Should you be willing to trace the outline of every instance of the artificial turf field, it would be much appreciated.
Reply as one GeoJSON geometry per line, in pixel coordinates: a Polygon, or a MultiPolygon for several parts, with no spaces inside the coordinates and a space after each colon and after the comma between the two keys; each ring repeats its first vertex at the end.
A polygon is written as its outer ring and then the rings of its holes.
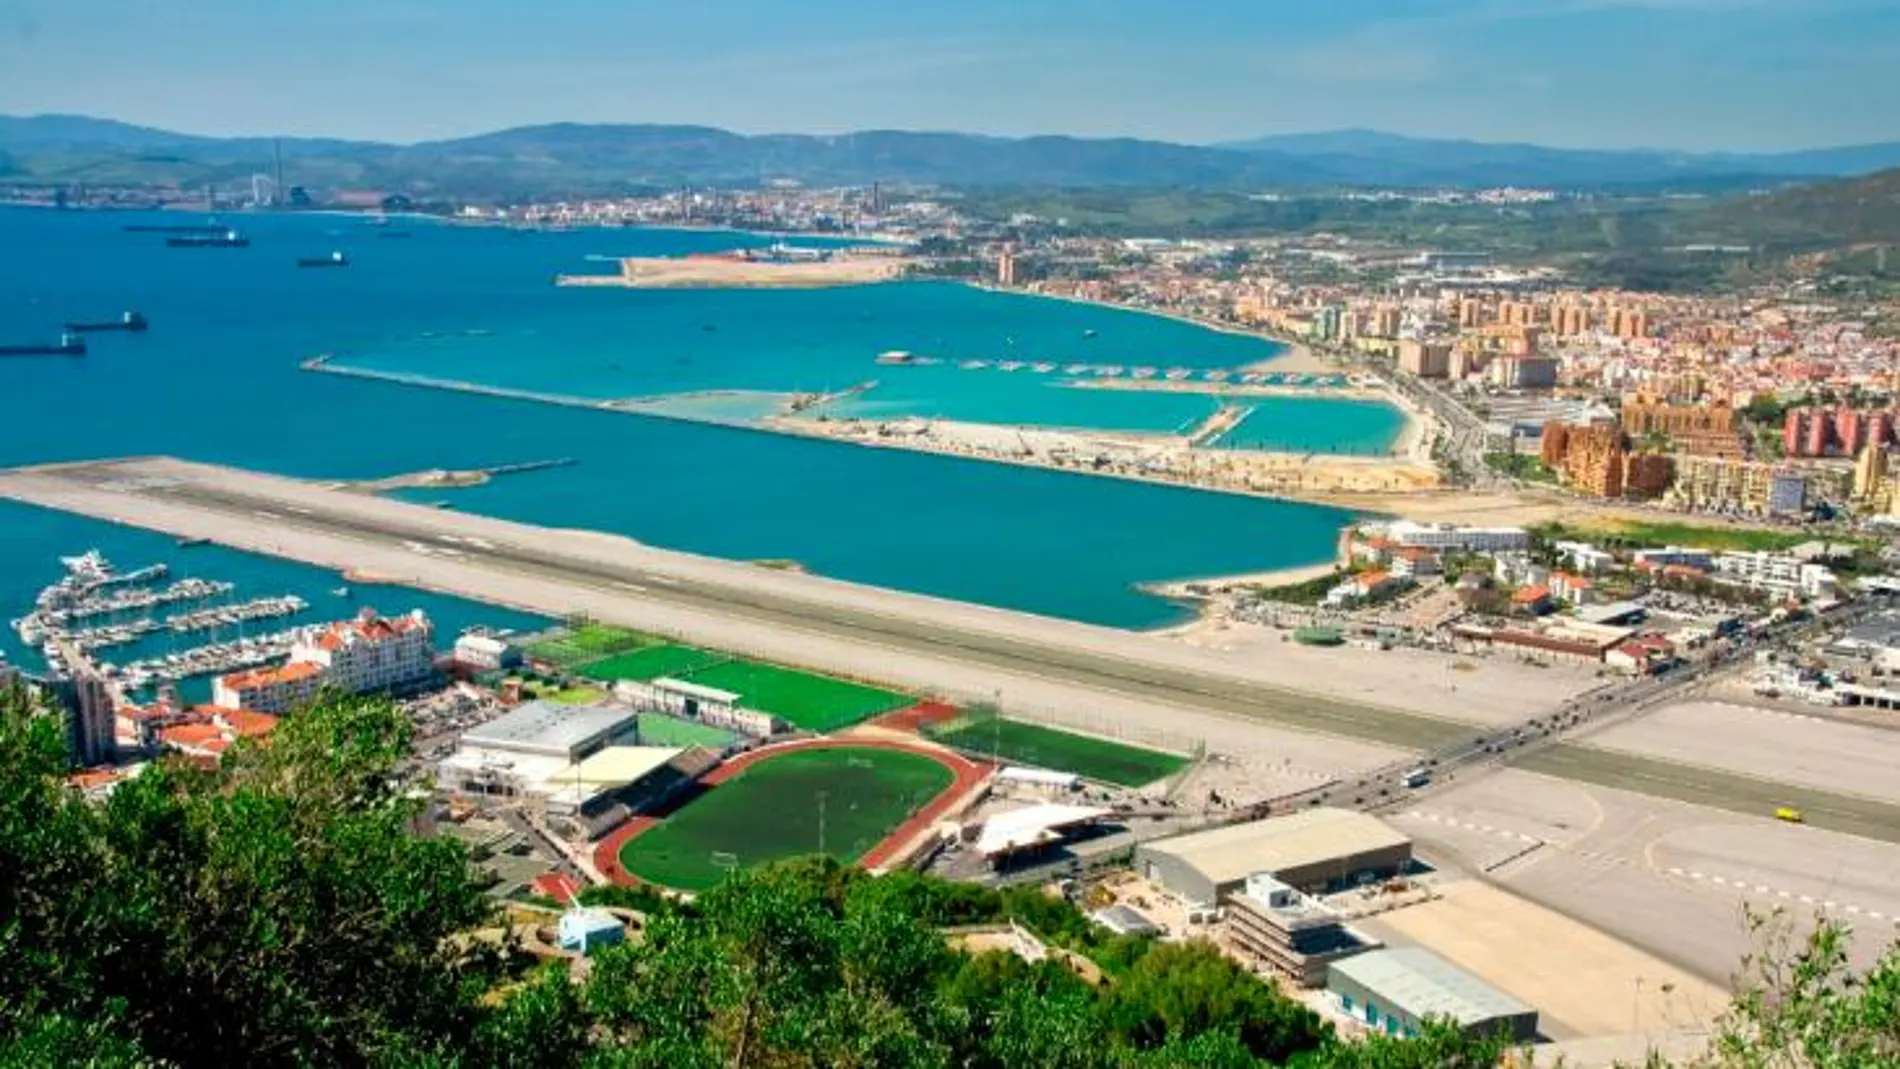
{"type": "Polygon", "coordinates": [[[682,645],[658,645],[591,662],[577,669],[585,677],[605,681],[630,680],[644,682],[666,677],[739,694],[741,707],[774,714],[797,728],[819,733],[831,732],[888,711],[912,704],[914,699],[895,692],[810,673],[732,658],[725,654],[682,645]]]}
{"type": "Polygon", "coordinates": [[[726,874],[725,860],[742,869],[779,858],[819,852],[819,793],[824,793],[824,847],[827,854],[845,863],[853,862],[891,834],[915,812],[952,784],[955,775],[943,763],[922,755],[892,750],[843,747],[793,750],[764,759],[693,800],[658,825],[628,841],[619,855],[622,869],[643,881],[688,891],[706,890],[726,874]]]}
{"type": "Polygon", "coordinates": [[[959,719],[928,730],[929,736],[937,741],[970,754],[989,755],[994,751],[1001,760],[1079,775],[1088,779],[1136,788],[1177,773],[1190,762],[1186,757],[1003,718],[982,716],[959,719]]]}
{"type": "Polygon", "coordinates": [[[742,707],[768,712],[801,729],[821,733],[837,730],[890,710],[914,703],[911,697],[878,688],[774,666],[735,660],[700,669],[684,677],[690,682],[740,694],[742,707]]]}
{"type": "Polygon", "coordinates": [[[549,639],[534,644],[526,650],[531,657],[564,666],[569,666],[618,654],[652,644],[652,640],[632,631],[608,625],[589,623],[570,629],[562,637],[549,639]]]}
{"type": "Polygon", "coordinates": [[[579,673],[589,678],[605,681],[627,680],[641,682],[664,677],[684,679],[694,671],[726,659],[724,655],[688,646],[668,644],[649,647],[591,662],[580,668],[579,673]]]}

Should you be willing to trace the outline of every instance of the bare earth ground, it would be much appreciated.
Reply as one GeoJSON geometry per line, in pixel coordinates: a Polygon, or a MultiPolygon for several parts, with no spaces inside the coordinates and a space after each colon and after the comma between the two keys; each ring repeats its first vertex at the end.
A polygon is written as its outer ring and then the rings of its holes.
{"type": "Polygon", "coordinates": [[[1810,827],[1737,814],[1504,768],[1428,792],[1390,822],[1415,838],[1421,855],[1435,865],[1471,873],[1633,944],[1714,983],[1732,977],[1744,955],[1758,948],[1745,926],[1745,910],[1785,910],[1791,923],[1806,925],[1820,912],[1854,927],[1853,960],[1864,968],[1892,943],[1900,927],[1900,847],[1810,827]]]}
{"type": "Polygon", "coordinates": [[[1540,1011],[1540,1032],[1554,1039],[1611,1036],[1705,1026],[1727,1005],[1728,992],[1617,939],[1505,891],[1472,879],[1447,884],[1440,899],[1355,922],[1355,926],[1391,945],[1420,945],[1540,1011]]]}
{"type": "Polygon", "coordinates": [[[1588,737],[1589,746],[1706,766],[1771,780],[1900,802],[1900,732],[1827,720],[1813,716],[1721,702],[1698,701],[1673,705],[1588,737]]]}

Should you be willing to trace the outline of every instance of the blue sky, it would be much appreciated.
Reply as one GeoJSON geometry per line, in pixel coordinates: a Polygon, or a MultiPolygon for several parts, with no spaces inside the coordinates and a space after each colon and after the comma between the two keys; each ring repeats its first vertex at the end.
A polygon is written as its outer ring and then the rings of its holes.
{"type": "Polygon", "coordinates": [[[745,131],[838,131],[862,128],[952,129],[1011,135],[1048,132],[1208,141],[1343,127],[1572,146],[1760,150],[1900,139],[1900,0],[673,0],[5,0],[0,3],[0,113],[79,112],[204,133],[283,133],[416,140],[544,121],[705,123],[745,131]]]}

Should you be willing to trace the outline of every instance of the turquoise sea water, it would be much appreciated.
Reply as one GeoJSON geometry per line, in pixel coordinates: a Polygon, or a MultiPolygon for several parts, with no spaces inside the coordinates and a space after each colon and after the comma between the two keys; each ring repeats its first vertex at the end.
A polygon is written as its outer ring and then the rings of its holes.
{"type": "MultiPolygon", "coordinates": [[[[876,417],[924,416],[985,422],[1166,433],[1204,419],[1218,407],[1213,395],[1071,389],[1059,369],[1075,364],[1230,369],[1272,358],[1283,350],[1276,343],[1145,314],[935,282],[910,282],[801,291],[634,290],[575,288],[553,294],[559,317],[540,307],[527,316],[487,315],[478,328],[394,335],[337,356],[348,366],[590,398],[646,397],[704,390],[830,392],[875,381],[875,387],[829,409],[837,415],[876,417]],[[943,362],[928,366],[878,366],[876,355],[897,349],[943,362]],[[975,361],[1056,365],[1056,372],[963,369],[962,362],[975,361]]],[[[1396,435],[1402,417],[1390,407],[1373,405],[1385,418],[1340,420],[1335,401],[1286,398],[1269,409],[1247,447],[1313,451],[1382,452],[1396,435]]],[[[608,262],[573,265],[578,273],[612,270],[608,262]]]]}
{"type": "MultiPolygon", "coordinates": [[[[511,519],[617,531],[662,546],[737,558],[792,558],[825,575],[1121,626],[1152,626],[1178,619],[1183,610],[1133,589],[1137,582],[1294,566],[1328,557],[1343,511],[805,440],[756,432],[405,387],[298,371],[297,362],[318,352],[389,353],[454,338],[475,342],[496,367],[561,368],[571,381],[531,385],[601,393],[650,392],[651,383],[797,388],[929,370],[873,366],[877,349],[924,350],[963,331],[1157,351],[1121,335],[1155,323],[1167,328],[1169,364],[1224,366],[1249,359],[1260,343],[1150,317],[935,284],[794,293],[566,290],[548,284],[555,273],[588,269],[587,255],[668,254],[767,242],[746,235],[635,230],[534,233],[413,223],[409,240],[390,240],[352,220],[310,216],[232,217],[254,242],[245,250],[164,249],[161,235],[123,232],[126,222],[182,221],[172,217],[0,209],[0,340],[51,337],[66,318],[106,318],[135,307],[153,322],[145,336],[95,335],[88,358],[0,360],[0,464],[160,453],[301,476],[351,478],[572,456],[578,465],[425,496],[511,519]],[[813,347],[862,313],[872,317],[846,361],[813,347]],[[294,259],[338,248],[353,259],[345,270],[297,270],[294,259]]],[[[98,525],[19,524],[10,510],[0,521],[24,534],[3,544],[9,617],[18,575],[27,593],[53,578],[54,558],[96,544],[129,565],[150,554],[114,550],[98,525]]],[[[248,596],[282,592],[269,584],[194,566],[192,570],[241,582],[248,596]]]]}

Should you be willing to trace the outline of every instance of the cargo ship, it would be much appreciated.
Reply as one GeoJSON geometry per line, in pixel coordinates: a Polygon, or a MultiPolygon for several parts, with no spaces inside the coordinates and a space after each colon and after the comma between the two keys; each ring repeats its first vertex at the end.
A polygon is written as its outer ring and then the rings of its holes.
{"type": "Polygon", "coordinates": [[[180,248],[241,248],[249,246],[249,239],[236,231],[227,229],[220,232],[208,233],[190,233],[167,237],[166,242],[167,247],[180,248]]]}
{"type": "Polygon", "coordinates": [[[68,322],[65,326],[66,332],[76,334],[81,333],[115,331],[142,332],[148,329],[149,323],[142,314],[136,311],[127,311],[117,320],[68,322]]]}
{"type": "Polygon", "coordinates": [[[302,257],[297,260],[297,266],[301,268],[317,268],[340,267],[348,266],[348,260],[341,251],[334,251],[327,256],[313,257],[302,257]]]}
{"type": "Polygon", "coordinates": [[[87,348],[84,339],[75,333],[69,331],[62,334],[58,343],[32,343],[5,345],[0,345],[0,357],[27,356],[71,356],[76,357],[85,355],[87,348]]]}

